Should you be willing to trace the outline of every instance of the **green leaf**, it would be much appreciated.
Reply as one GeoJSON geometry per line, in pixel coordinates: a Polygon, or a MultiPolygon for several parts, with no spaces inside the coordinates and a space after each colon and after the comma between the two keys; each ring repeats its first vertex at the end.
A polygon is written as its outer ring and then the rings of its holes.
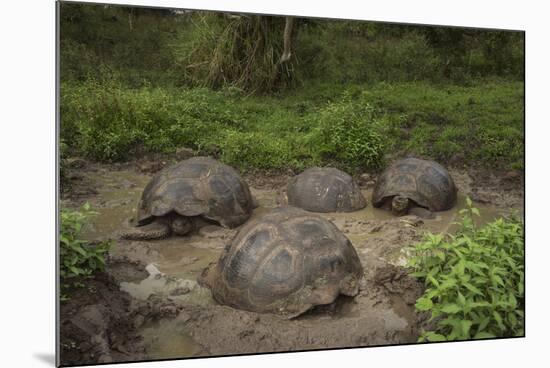
{"type": "Polygon", "coordinates": [[[482,339],[493,338],[497,337],[495,335],[488,332],[482,331],[480,332],[478,332],[474,337],[474,339],[482,339]]]}
{"type": "Polygon", "coordinates": [[[445,253],[443,251],[437,250],[435,251],[434,252],[435,256],[440,259],[440,260],[444,262],[446,258],[445,253]]]}
{"type": "Polygon", "coordinates": [[[85,250],[79,245],[75,244],[74,243],[71,247],[72,249],[81,255],[85,257],[87,256],[87,254],[85,250]]]}
{"type": "Polygon", "coordinates": [[[416,303],[415,306],[418,311],[427,311],[431,309],[433,307],[433,303],[430,299],[426,298],[419,298],[416,303]]]}
{"type": "Polygon", "coordinates": [[[509,293],[509,300],[510,306],[513,310],[514,309],[517,307],[517,300],[513,293],[509,293]]]}
{"type": "Polygon", "coordinates": [[[464,306],[466,304],[466,300],[463,294],[458,291],[457,297],[458,303],[462,306],[464,306]]]}
{"type": "Polygon", "coordinates": [[[461,258],[457,264],[456,267],[456,271],[459,276],[464,275],[466,262],[465,261],[461,256],[461,258]]]}
{"type": "Polygon", "coordinates": [[[470,291],[477,295],[483,296],[483,293],[478,288],[467,282],[464,282],[463,285],[466,288],[470,291]]]}
{"type": "Polygon", "coordinates": [[[454,314],[459,312],[463,309],[461,307],[455,304],[446,304],[441,307],[441,311],[448,314],[454,314]]]}
{"type": "Polygon", "coordinates": [[[462,320],[461,323],[462,334],[464,337],[465,338],[469,338],[470,336],[470,329],[472,325],[472,321],[466,320],[462,320]]]}
{"type": "Polygon", "coordinates": [[[506,318],[509,322],[513,329],[517,324],[518,322],[517,318],[514,313],[507,313],[506,316],[506,318]]]}
{"type": "Polygon", "coordinates": [[[505,286],[504,283],[504,282],[501,277],[497,275],[493,275],[492,277],[492,281],[494,285],[498,285],[497,284],[503,287],[505,286]]]}
{"type": "Polygon", "coordinates": [[[413,277],[420,278],[421,278],[425,277],[427,273],[425,272],[415,272],[408,274],[413,277]]]}
{"type": "Polygon", "coordinates": [[[493,316],[499,327],[501,331],[504,331],[505,329],[505,327],[503,323],[502,318],[498,312],[497,311],[493,311],[493,316]]]}
{"type": "Polygon", "coordinates": [[[444,335],[438,334],[433,332],[429,332],[425,334],[425,336],[426,340],[430,342],[438,342],[447,341],[447,340],[444,335]]]}
{"type": "Polygon", "coordinates": [[[440,284],[432,275],[428,274],[427,276],[427,280],[429,280],[434,286],[438,287],[440,284]]]}

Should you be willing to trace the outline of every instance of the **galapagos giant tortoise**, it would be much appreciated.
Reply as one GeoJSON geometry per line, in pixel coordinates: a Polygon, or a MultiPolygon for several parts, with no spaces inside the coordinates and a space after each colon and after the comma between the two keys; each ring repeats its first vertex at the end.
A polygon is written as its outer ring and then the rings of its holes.
{"type": "Polygon", "coordinates": [[[291,318],[301,314],[314,306],[332,303],[339,294],[354,296],[358,293],[360,280],[364,273],[358,256],[350,241],[341,233],[333,223],[318,216],[294,207],[279,207],[245,224],[225,248],[217,263],[211,265],[205,269],[199,279],[199,283],[210,288],[214,299],[219,303],[240,309],[261,313],[277,313],[291,318]]]}
{"type": "Polygon", "coordinates": [[[451,208],[456,204],[457,191],[454,181],[446,169],[436,162],[412,158],[408,158],[397,161],[385,170],[377,181],[372,194],[372,202],[375,207],[383,207],[392,211],[395,215],[399,216],[411,213],[426,218],[434,217],[433,211],[443,211],[451,208]]]}
{"type": "Polygon", "coordinates": [[[290,179],[287,186],[288,205],[298,207],[313,212],[352,212],[363,208],[367,205],[366,201],[359,188],[350,175],[335,168],[319,168],[315,167],[306,170],[300,174],[290,179]]]}
{"type": "Polygon", "coordinates": [[[137,227],[123,232],[122,237],[128,239],[154,239],[166,237],[173,233],[177,235],[185,235],[198,226],[212,221],[225,227],[234,228],[245,222],[250,216],[255,205],[248,186],[233,168],[207,157],[194,157],[168,167],[157,173],[146,186],[143,192],[137,208],[137,227]]]}

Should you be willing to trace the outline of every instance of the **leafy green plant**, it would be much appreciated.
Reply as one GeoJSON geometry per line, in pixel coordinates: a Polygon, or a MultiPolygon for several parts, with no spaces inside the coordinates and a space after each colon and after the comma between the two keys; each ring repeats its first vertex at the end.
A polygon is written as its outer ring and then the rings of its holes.
{"type": "Polygon", "coordinates": [[[435,325],[435,329],[423,332],[418,341],[447,341],[524,335],[524,244],[523,240],[524,228],[522,223],[514,217],[508,219],[500,218],[478,229],[474,220],[479,214],[478,209],[472,206],[472,202],[467,198],[467,207],[459,212],[462,216],[460,231],[454,235],[426,234],[424,240],[410,249],[412,254],[408,265],[415,271],[411,274],[425,281],[426,291],[416,302],[417,311],[431,313],[431,320],[435,325]]]}
{"type": "Polygon", "coordinates": [[[349,94],[345,94],[341,100],[329,104],[320,111],[315,117],[318,121],[319,129],[319,141],[318,148],[323,159],[328,161],[333,160],[341,163],[348,168],[363,168],[378,169],[383,163],[384,139],[381,133],[382,127],[375,115],[375,110],[373,106],[360,100],[353,100],[349,94]]]}
{"type": "MultiPolygon", "coordinates": [[[[81,239],[81,232],[87,221],[90,217],[97,213],[92,210],[87,202],[79,211],[72,210],[64,208],[60,210],[61,229],[60,238],[60,274],[62,290],[66,290],[71,287],[78,287],[82,286],[82,279],[92,276],[95,272],[104,270],[105,262],[105,256],[111,245],[110,242],[103,242],[92,245],[87,241],[81,239]]],[[[66,295],[62,294],[62,298],[66,299],[66,295]]]]}
{"type": "Polygon", "coordinates": [[[501,82],[489,84],[483,83],[472,87],[436,86],[421,82],[417,83],[337,86],[329,83],[310,87],[281,96],[246,96],[201,88],[130,88],[118,82],[101,82],[89,80],[81,83],[61,83],[61,138],[66,144],[66,158],[74,155],[100,161],[115,161],[132,159],[151,152],[172,153],[182,146],[203,152],[205,147],[219,147],[223,153],[219,158],[239,168],[286,169],[299,170],[307,165],[331,165],[351,171],[380,168],[385,154],[390,153],[397,157],[412,154],[444,162],[458,157],[464,164],[496,167],[504,169],[522,169],[523,162],[523,125],[523,83],[501,82]]]}

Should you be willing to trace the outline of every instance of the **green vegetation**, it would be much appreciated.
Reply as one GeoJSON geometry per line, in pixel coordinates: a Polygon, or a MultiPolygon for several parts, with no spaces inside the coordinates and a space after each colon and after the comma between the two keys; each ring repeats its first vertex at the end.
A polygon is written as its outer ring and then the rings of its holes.
{"type": "Polygon", "coordinates": [[[523,33],[314,19],[296,19],[292,36],[292,59],[276,69],[283,47],[284,18],[148,9],[63,3],[61,9],[61,137],[65,145],[63,155],[81,155],[99,161],[128,160],[150,152],[172,153],[181,147],[192,148],[244,170],[299,170],[312,165],[331,165],[351,171],[379,170],[387,160],[410,154],[440,161],[504,169],[523,169],[523,33]]]}
{"type": "Polygon", "coordinates": [[[476,166],[485,165],[504,168],[523,168],[523,93],[522,82],[494,81],[471,87],[449,86],[442,87],[423,82],[392,84],[352,85],[334,92],[331,85],[293,92],[284,96],[246,96],[231,90],[214,91],[204,88],[169,88],[153,87],[129,88],[117,82],[104,83],[88,82],[62,84],[62,137],[70,154],[83,155],[96,160],[111,161],[131,159],[144,152],[172,152],[183,146],[214,154],[227,163],[245,169],[259,168],[269,170],[286,168],[299,169],[311,165],[335,165],[349,170],[378,169],[388,153],[398,156],[413,154],[445,162],[459,154],[465,162],[476,166]]]}
{"type": "MultiPolygon", "coordinates": [[[[228,85],[251,90],[270,90],[273,65],[282,52],[284,18],[280,17],[268,17],[195,11],[175,13],[169,10],[66,3],[61,5],[61,71],[63,80],[84,80],[90,78],[105,80],[118,79],[130,86],[137,87],[149,84],[160,86],[207,86],[221,88],[228,85]]],[[[434,82],[466,84],[470,81],[488,77],[499,77],[516,80],[523,80],[523,33],[515,32],[391,24],[370,22],[300,18],[296,20],[292,36],[292,50],[294,57],[276,87],[293,87],[320,80],[333,83],[409,82],[423,80],[434,82]]]]}
{"type": "Polygon", "coordinates": [[[93,245],[86,241],[81,239],[81,233],[82,229],[89,217],[95,214],[87,203],[79,211],[65,209],[61,209],[60,213],[61,227],[59,252],[60,256],[60,273],[62,293],[62,299],[66,299],[65,291],[72,287],[82,287],[82,278],[91,277],[95,272],[104,270],[105,260],[105,255],[110,247],[110,242],[104,242],[93,245]]]}
{"type": "Polygon", "coordinates": [[[462,229],[455,235],[441,235],[427,234],[424,241],[411,248],[413,256],[410,260],[410,265],[414,271],[413,275],[424,280],[426,287],[425,293],[416,302],[416,310],[431,312],[431,318],[437,327],[432,331],[424,331],[418,341],[447,341],[499,337],[524,336],[524,245],[523,241],[524,229],[523,224],[516,219],[499,219],[480,228],[475,227],[473,218],[480,214],[468,199],[468,208],[462,210],[462,229]]]}

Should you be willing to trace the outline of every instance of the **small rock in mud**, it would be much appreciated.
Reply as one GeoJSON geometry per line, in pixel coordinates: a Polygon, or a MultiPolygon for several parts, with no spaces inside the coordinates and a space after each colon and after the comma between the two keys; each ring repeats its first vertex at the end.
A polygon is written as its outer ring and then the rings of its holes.
{"type": "MultiPolygon", "coordinates": [[[[152,294],[147,298],[147,305],[148,309],[145,309],[147,319],[156,320],[163,318],[175,318],[179,313],[178,307],[175,302],[170,299],[166,299],[164,295],[152,294]]],[[[143,312],[143,310],[140,311],[143,312]]]]}
{"type": "Polygon", "coordinates": [[[423,224],[424,222],[420,217],[413,215],[408,215],[406,216],[402,216],[400,219],[400,221],[408,225],[412,226],[417,227],[423,224]]]}

